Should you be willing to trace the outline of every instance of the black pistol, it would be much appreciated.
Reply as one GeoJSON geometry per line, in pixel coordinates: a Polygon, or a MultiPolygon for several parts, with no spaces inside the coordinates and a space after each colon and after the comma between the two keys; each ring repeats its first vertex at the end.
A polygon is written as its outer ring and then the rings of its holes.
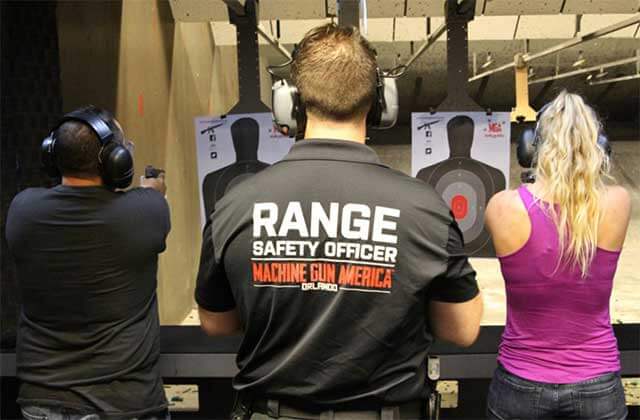
{"type": "Polygon", "coordinates": [[[151,165],[147,165],[145,168],[145,173],[144,177],[147,178],[158,178],[161,174],[165,173],[165,169],[155,168],[151,165]]]}

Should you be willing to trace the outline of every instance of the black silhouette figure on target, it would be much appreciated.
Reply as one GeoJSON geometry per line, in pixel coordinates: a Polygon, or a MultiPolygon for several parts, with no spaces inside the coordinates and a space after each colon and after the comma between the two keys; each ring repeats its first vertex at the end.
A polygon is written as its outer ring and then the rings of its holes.
{"type": "Polygon", "coordinates": [[[416,177],[433,186],[436,190],[450,206],[463,234],[465,242],[465,250],[469,255],[480,256],[494,256],[495,252],[488,233],[484,226],[484,214],[489,198],[506,187],[505,175],[499,170],[489,165],[471,158],[471,149],[473,144],[474,130],[474,124],[472,119],[466,116],[455,116],[447,124],[447,133],[450,152],[449,158],[445,160],[419,170],[416,177]]]}
{"type": "Polygon", "coordinates": [[[236,162],[230,165],[210,173],[205,176],[202,186],[205,212],[207,218],[215,209],[216,203],[232,188],[236,186],[256,173],[269,166],[269,164],[258,160],[259,134],[259,125],[256,120],[249,118],[240,118],[232,123],[230,130],[233,144],[236,154],[236,162]]]}

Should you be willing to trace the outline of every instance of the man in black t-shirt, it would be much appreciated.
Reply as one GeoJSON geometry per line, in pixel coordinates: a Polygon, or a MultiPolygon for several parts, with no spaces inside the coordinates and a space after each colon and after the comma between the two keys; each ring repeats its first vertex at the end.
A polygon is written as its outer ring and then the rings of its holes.
{"type": "MultiPolygon", "coordinates": [[[[170,229],[169,207],[164,197],[164,177],[143,179],[143,187],[124,191],[115,191],[105,186],[101,174],[101,145],[91,125],[78,120],[65,121],[55,131],[55,159],[62,176],[62,184],[50,189],[33,188],[23,191],[14,198],[8,213],[6,233],[10,252],[15,260],[23,305],[20,315],[17,348],[17,375],[21,382],[18,401],[26,418],[66,418],[75,419],[138,418],[151,419],[168,417],[167,404],[159,371],[159,324],[156,291],[158,254],[164,251],[166,237],[170,229]]],[[[106,111],[92,109],[113,135],[112,142],[125,143],[119,124],[106,111]]]]}
{"type": "Polygon", "coordinates": [[[205,228],[196,294],[202,328],[211,335],[245,332],[237,357],[239,372],[232,383],[242,396],[236,412],[253,412],[251,419],[276,418],[422,418],[421,403],[427,398],[426,358],[434,336],[461,345],[470,345],[477,337],[482,306],[474,272],[464,255],[462,236],[446,204],[429,185],[382,165],[374,151],[365,145],[366,116],[375,94],[376,72],[375,54],[355,29],[327,25],[310,31],[301,42],[292,67],[292,76],[307,110],[306,139],[295,144],[285,158],[228,192],[217,205],[205,228]]]}

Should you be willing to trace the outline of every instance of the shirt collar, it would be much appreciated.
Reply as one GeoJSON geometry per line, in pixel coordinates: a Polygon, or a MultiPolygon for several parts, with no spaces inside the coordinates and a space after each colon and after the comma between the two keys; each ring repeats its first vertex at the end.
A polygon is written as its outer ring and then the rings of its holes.
{"type": "Polygon", "coordinates": [[[288,154],[281,161],[318,160],[326,160],[351,162],[371,164],[386,167],[380,160],[376,152],[371,148],[363,144],[354,141],[325,139],[304,139],[293,144],[288,154]]]}

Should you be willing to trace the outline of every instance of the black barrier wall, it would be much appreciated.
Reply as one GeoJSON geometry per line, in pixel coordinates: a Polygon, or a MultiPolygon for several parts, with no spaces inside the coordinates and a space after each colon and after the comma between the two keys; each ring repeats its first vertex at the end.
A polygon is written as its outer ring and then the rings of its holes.
{"type": "Polygon", "coordinates": [[[1,144],[0,148],[1,168],[1,190],[0,235],[2,239],[1,259],[0,294],[1,299],[0,342],[1,347],[12,347],[15,343],[17,306],[19,300],[11,259],[6,251],[5,232],[5,221],[9,205],[15,194],[28,187],[39,186],[48,181],[40,170],[40,143],[62,111],[62,101],[60,87],[59,60],[55,2],[17,1],[1,1],[1,66],[1,144]]]}

